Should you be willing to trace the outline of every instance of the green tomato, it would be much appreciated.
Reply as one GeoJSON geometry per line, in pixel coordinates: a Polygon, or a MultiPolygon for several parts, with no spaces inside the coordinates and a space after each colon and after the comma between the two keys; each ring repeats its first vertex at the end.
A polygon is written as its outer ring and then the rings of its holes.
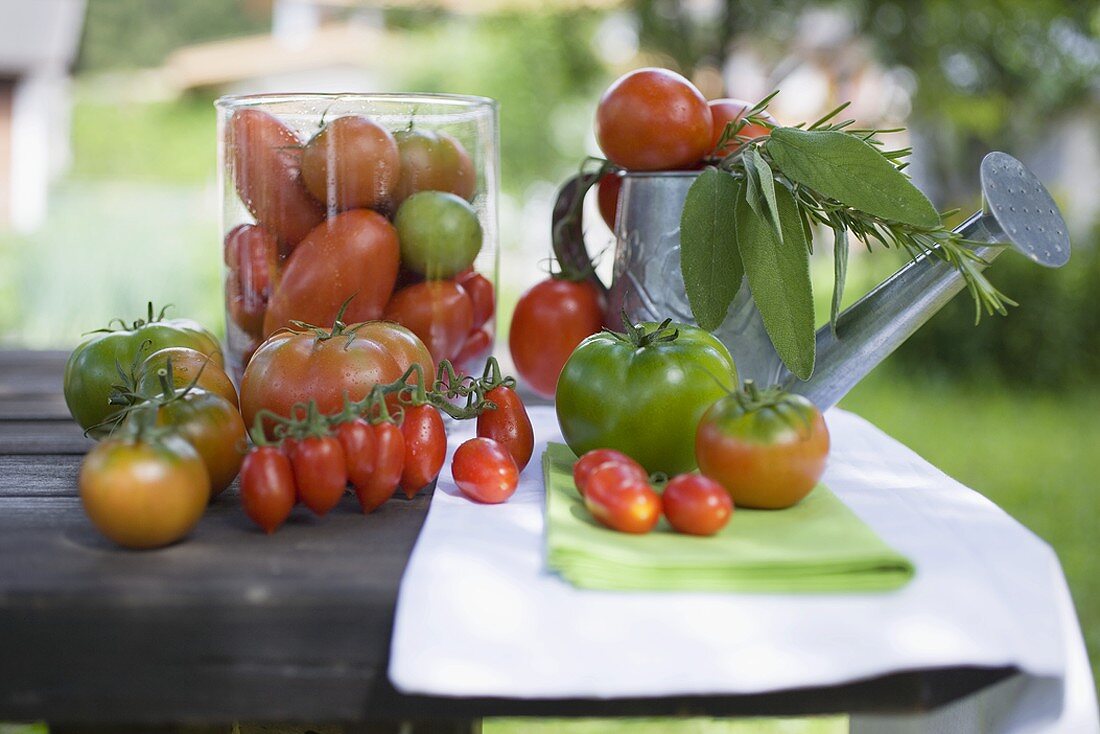
{"type": "Polygon", "coordinates": [[[165,347],[188,347],[209,356],[212,362],[220,367],[225,363],[217,339],[198,323],[188,319],[163,319],[163,310],[156,318],[150,303],[148,318],[117,329],[104,329],[82,343],[70,355],[64,374],[64,393],[67,405],[75,421],[97,439],[109,433],[110,427],[95,428],[117,414],[125,406],[111,404],[110,399],[114,386],[124,383],[120,370],[129,376],[147,356],[165,347]]]}
{"type": "Polygon", "coordinates": [[[405,266],[431,279],[450,278],[471,266],[482,246],[483,233],[476,212],[468,202],[453,193],[437,191],[421,191],[407,198],[398,210],[394,221],[400,243],[401,259],[405,266]]]}
{"type": "Polygon", "coordinates": [[[726,347],[716,337],[698,327],[666,322],[659,325],[651,322],[628,326],[628,333],[601,332],[585,339],[567,360],[557,383],[556,408],[560,426],[567,444],[578,456],[597,448],[616,449],[639,461],[649,473],[662,472],[671,475],[690,471],[696,467],[694,448],[696,428],[705,410],[737,385],[736,367],[726,347]]]}

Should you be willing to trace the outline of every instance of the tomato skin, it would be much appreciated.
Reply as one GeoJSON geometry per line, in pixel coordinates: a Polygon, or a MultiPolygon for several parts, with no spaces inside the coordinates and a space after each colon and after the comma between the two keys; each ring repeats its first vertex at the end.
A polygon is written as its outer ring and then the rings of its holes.
{"type": "Polygon", "coordinates": [[[473,307],[470,297],[461,286],[450,280],[427,281],[406,287],[395,294],[385,309],[384,318],[406,326],[424,342],[436,363],[444,359],[454,359],[461,349],[472,328],[473,318],[473,307]]]}
{"type": "Polygon", "coordinates": [[[108,439],[95,446],[84,458],[78,479],[80,497],[85,511],[95,527],[104,535],[121,546],[137,549],[155,548],[170,544],[189,534],[201,518],[210,496],[209,480],[201,459],[195,450],[181,438],[169,435],[156,444],[130,439],[108,439]]]}
{"type": "Polygon", "coordinates": [[[331,327],[343,303],[351,298],[343,317],[345,324],[378,319],[393,291],[398,269],[399,247],[396,231],[386,218],[376,212],[363,209],[354,209],[332,216],[310,232],[298,245],[287,261],[278,287],[272,295],[263,323],[263,333],[267,337],[279,328],[292,326],[291,321],[296,320],[322,327],[331,327]]]}
{"type": "Polygon", "coordinates": [[[734,511],[733,503],[729,495],[719,483],[705,476],[693,474],[683,474],[672,478],[666,486],[662,495],[662,504],[664,513],[671,526],[680,533],[707,536],[715,534],[727,524],[734,511]]]}
{"type": "Polygon", "coordinates": [[[374,429],[367,421],[360,418],[337,425],[335,434],[343,449],[349,481],[355,486],[365,485],[374,471],[377,454],[377,441],[374,429]]]}
{"type": "MultiPolygon", "coordinates": [[[[716,149],[728,123],[736,123],[743,117],[745,112],[752,108],[753,104],[740,99],[724,98],[708,102],[712,115],[712,129],[711,142],[709,147],[710,155],[721,158],[731,154],[742,145],[735,140],[728,141],[720,150],[716,149]]],[[[763,137],[770,134],[770,130],[763,126],[749,123],[738,132],[738,137],[751,138],[763,137]]],[[[766,111],[757,115],[775,123],[774,118],[766,111]]]]}
{"type": "Polygon", "coordinates": [[[457,486],[467,497],[478,502],[488,504],[499,504],[510,498],[518,487],[519,471],[511,455],[506,448],[492,439],[481,437],[476,437],[468,440],[458,447],[452,460],[452,475],[457,486]]]}
{"type": "Polygon", "coordinates": [[[681,75],[666,69],[644,68],[627,73],[611,84],[600,99],[596,114],[595,129],[598,144],[609,160],[627,170],[646,171],[669,170],[694,165],[708,152],[712,129],[711,113],[706,100],[696,87],[681,75]]]}
{"type": "Polygon", "coordinates": [[[338,504],[343,495],[348,479],[345,457],[340,443],[334,436],[313,436],[296,440],[290,444],[288,451],[300,500],[316,515],[323,516],[338,504]]]}
{"type": "Polygon", "coordinates": [[[373,426],[375,436],[376,454],[374,470],[364,483],[353,485],[364,514],[370,514],[395,494],[401,480],[406,451],[405,440],[401,429],[393,423],[385,422],[373,426]]]}
{"type": "Polygon", "coordinates": [[[471,298],[473,309],[473,318],[472,329],[478,329],[486,324],[493,315],[495,310],[495,299],[493,285],[489,280],[479,273],[471,269],[458,274],[455,279],[456,283],[462,287],[471,298]]]}
{"type": "Polygon", "coordinates": [[[504,447],[512,456],[518,471],[522,472],[529,462],[533,452],[534,442],[533,428],[528,414],[522,401],[513,389],[504,385],[498,385],[486,393],[485,397],[498,407],[478,414],[476,429],[477,436],[492,439],[504,447]]]}
{"type": "Polygon", "coordinates": [[[592,474],[598,469],[608,464],[618,464],[627,468],[639,479],[643,481],[648,481],[648,475],[644,468],[636,461],[622,452],[612,449],[594,449],[583,454],[575,463],[573,469],[574,484],[579,494],[583,497],[585,493],[585,488],[592,474]]]}
{"type": "Polygon", "coordinates": [[[189,442],[200,455],[209,475],[211,497],[216,496],[229,486],[239,473],[243,458],[243,450],[247,443],[247,434],[245,425],[237,408],[223,397],[197,389],[193,389],[159,408],[156,423],[175,427],[181,436],[189,442]]]}
{"type": "Polygon", "coordinates": [[[617,220],[618,203],[622,185],[622,176],[620,171],[610,171],[601,177],[597,185],[597,201],[599,210],[604,221],[610,230],[615,231],[617,220]]]}
{"type": "Polygon", "coordinates": [[[224,370],[208,357],[197,350],[185,347],[166,347],[150,354],[139,368],[137,390],[139,394],[149,397],[163,393],[158,374],[158,370],[167,368],[168,360],[172,362],[173,388],[182,389],[194,382],[195,387],[220,396],[230,402],[234,407],[238,407],[238,395],[232,382],[224,370]]]}
{"type": "Polygon", "coordinates": [[[418,406],[404,406],[404,418],[401,428],[405,443],[405,454],[400,485],[408,498],[412,499],[418,491],[434,481],[441,471],[446,459],[447,439],[444,423],[438,410],[433,406],[425,404],[418,406]]]}
{"type": "Polygon", "coordinates": [[[706,413],[698,425],[695,444],[700,471],[723,486],[737,506],[764,509],[782,509],[796,504],[813,490],[825,469],[830,442],[828,430],[820,411],[806,399],[795,395],[786,395],[774,404],[747,408],[739,402],[737,395],[730,395],[716,402],[706,413]]]}
{"type": "MultiPolygon", "coordinates": [[[[589,337],[572,353],[558,380],[555,404],[563,437],[577,456],[596,448],[614,448],[637,460],[649,473],[661,472],[670,475],[691,471],[696,466],[694,438],[689,427],[697,425],[704,412],[736,385],[736,369],[727,348],[710,333],[686,324],[672,324],[664,334],[678,333],[675,341],[655,341],[638,348],[629,340],[606,332],[589,337]]],[[[638,325],[650,337],[658,326],[651,322],[638,325]]]]}
{"type": "Polygon", "coordinates": [[[273,446],[260,446],[253,449],[245,456],[240,475],[240,496],[243,508],[247,516],[268,534],[272,533],[286,521],[296,503],[297,491],[291,460],[278,448],[273,446]]]}
{"type": "Polygon", "coordinates": [[[397,212],[394,221],[400,243],[402,265],[430,279],[451,278],[470,267],[482,248],[483,231],[475,210],[466,200],[454,194],[437,191],[422,191],[412,195],[403,202],[397,212]]]}
{"type": "Polygon", "coordinates": [[[226,157],[230,161],[235,185],[242,201],[261,225],[292,248],[324,219],[324,207],[308,193],[301,179],[302,145],[296,134],[275,117],[259,109],[243,109],[234,112],[228,123],[226,157]]]}
{"type": "Polygon", "coordinates": [[[400,162],[397,144],[392,134],[367,117],[351,115],[337,118],[329,123],[305,145],[301,159],[302,177],[307,189],[318,201],[325,202],[329,210],[341,211],[354,208],[385,208],[392,204],[393,193],[400,175],[400,162]]]}
{"type": "Polygon", "coordinates": [[[481,369],[492,350],[492,336],[484,329],[479,328],[470,333],[461,349],[454,359],[454,363],[456,367],[467,370],[481,369]]]}
{"type": "Polygon", "coordinates": [[[476,174],[472,160],[462,145],[448,133],[414,129],[395,133],[401,164],[401,174],[396,190],[396,199],[398,204],[416,192],[427,190],[450,192],[466,200],[472,199],[476,189],[476,174]]]}
{"type": "Polygon", "coordinates": [[[634,469],[625,464],[609,463],[596,468],[588,478],[584,495],[585,506],[600,523],[613,530],[634,534],[645,534],[652,530],[661,518],[661,499],[644,478],[639,480],[634,469]]]}
{"type": "Polygon", "coordinates": [[[230,231],[225,238],[226,290],[226,303],[229,316],[236,325],[250,335],[259,336],[262,331],[264,317],[269,300],[278,280],[278,245],[276,237],[256,225],[242,224],[230,231]]]}
{"type": "Polygon", "coordinates": [[[604,304],[602,295],[591,282],[549,278],[537,284],[521,296],[513,313],[509,337],[509,346],[517,372],[536,393],[544,397],[553,397],[560,373],[575,348],[586,338],[600,331],[604,321],[604,304]]]}

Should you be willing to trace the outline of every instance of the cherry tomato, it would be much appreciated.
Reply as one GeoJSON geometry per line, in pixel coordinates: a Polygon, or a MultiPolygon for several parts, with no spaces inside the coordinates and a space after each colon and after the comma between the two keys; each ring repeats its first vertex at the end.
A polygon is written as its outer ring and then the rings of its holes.
{"type": "Polygon", "coordinates": [[[158,425],[173,426],[198,452],[208,472],[211,496],[215,496],[224,490],[238,474],[243,460],[242,452],[247,443],[247,435],[244,423],[235,405],[218,395],[197,389],[192,389],[159,407],[156,421],[158,425]]]}
{"type": "Polygon", "coordinates": [[[534,439],[532,424],[522,401],[513,389],[504,385],[498,385],[486,393],[485,397],[496,405],[496,408],[482,412],[478,417],[476,431],[478,436],[492,439],[504,447],[512,456],[518,469],[521,473],[529,462],[533,451],[534,439]]]}
{"type": "Polygon", "coordinates": [[[330,122],[305,145],[301,159],[302,177],[307,189],[318,200],[326,203],[329,209],[340,211],[355,208],[380,208],[390,206],[400,174],[400,163],[397,144],[393,136],[385,129],[365,116],[343,116],[330,122]]]}
{"type": "Polygon", "coordinates": [[[512,456],[504,446],[489,438],[477,437],[468,440],[458,447],[452,460],[452,475],[457,486],[468,497],[478,502],[489,504],[503,503],[513,495],[518,485],[519,471],[512,456]]]}
{"type": "Polygon", "coordinates": [[[348,481],[346,462],[340,442],[334,436],[311,436],[291,442],[288,450],[299,497],[306,506],[317,515],[322,516],[335,507],[342,497],[348,481]]]}
{"type": "Polygon", "coordinates": [[[476,186],[476,174],[471,158],[461,144],[447,133],[414,129],[395,133],[400,159],[401,174],[396,193],[397,204],[417,192],[427,190],[445,191],[455,194],[466,200],[473,198],[476,186]]]}
{"type": "Polygon", "coordinates": [[[733,503],[729,495],[719,483],[705,476],[693,474],[681,474],[671,479],[666,486],[662,495],[663,510],[670,525],[679,532],[688,534],[706,536],[715,534],[727,524],[734,510],[733,503]]]}
{"type": "Polygon", "coordinates": [[[476,329],[468,335],[465,343],[453,361],[457,367],[468,370],[474,370],[483,366],[492,349],[492,336],[484,329],[476,329]]]}
{"type": "Polygon", "coordinates": [[[233,322],[248,334],[258,336],[262,330],[263,320],[269,300],[278,279],[278,244],[274,236],[258,226],[245,224],[232,229],[225,239],[226,287],[226,303],[229,315],[233,322]]]}
{"type": "Polygon", "coordinates": [[[828,430],[820,411],[806,398],[776,390],[760,391],[748,380],[744,389],[720,399],[710,407],[699,422],[696,434],[695,450],[701,473],[721,483],[738,507],[779,509],[795,505],[813,490],[825,468],[830,443],[828,430]]]}
{"type": "Polygon", "coordinates": [[[393,496],[399,485],[403,471],[406,450],[404,437],[400,428],[393,423],[383,422],[374,426],[376,453],[374,470],[363,484],[355,483],[354,488],[364,514],[372,512],[393,496]]]}
{"type": "Polygon", "coordinates": [[[667,170],[690,166],[701,160],[709,150],[712,128],[711,113],[706,100],[696,87],[681,75],[666,69],[645,68],[630,72],[612,83],[600,99],[596,115],[595,131],[600,148],[613,163],[629,170],[646,171],[667,170]]]}
{"type": "Polygon", "coordinates": [[[636,469],[626,464],[611,462],[599,466],[589,475],[583,496],[586,508],[600,523],[614,530],[635,534],[644,534],[653,529],[659,521],[661,513],[661,499],[648,483],[647,479],[638,478],[636,469]]]}
{"type": "Polygon", "coordinates": [[[178,436],[168,435],[155,443],[137,439],[107,439],[94,446],[83,460],[78,479],[80,496],[85,512],[98,530],[117,544],[130,548],[155,548],[175,542],[190,533],[202,516],[210,496],[209,478],[199,455],[191,445],[178,436]]]}
{"type": "Polygon", "coordinates": [[[295,245],[324,219],[324,207],[306,191],[301,178],[302,145],[296,134],[276,118],[264,111],[249,108],[234,112],[228,123],[226,157],[231,162],[234,181],[242,201],[260,224],[290,246],[295,245]]]}
{"type": "Polygon", "coordinates": [[[454,194],[438,191],[421,191],[407,198],[400,206],[394,220],[400,243],[402,265],[431,279],[451,278],[471,266],[482,247],[483,231],[475,210],[466,200],[454,194]]]}
{"type": "Polygon", "coordinates": [[[636,477],[643,481],[648,481],[648,474],[640,464],[629,456],[617,450],[604,448],[591,450],[582,455],[574,465],[573,470],[574,483],[579,494],[583,497],[585,493],[585,488],[593,472],[607,464],[618,464],[633,472],[636,477]]]}
{"type": "Polygon", "coordinates": [[[509,338],[510,351],[517,371],[534,391],[545,398],[554,396],[557,381],[564,365],[575,348],[587,337],[600,331],[603,325],[604,313],[603,298],[594,285],[586,280],[577,282],[564,279],[550,278],[537,284],[520,297],[513,314],[509,338]]]}
{"type": "Polygon", "coordinates": [[[597,185],[597,197],[598,207],[602,217],[609,228],[614,232],[617,221],[617,213],[619,197],[622,185],[622,176],[620,171],[610,171],[601,177],[597,185]]]}
{"type": "Polygon", "coordinates": [[[334,432],[343,449],[349,480],[353,486],[365,485],[374,471],[377,451],[375,431],[372,425],[364,420],[359,418],[336,425],[334,432]]]}
{"type": "Polygon", "coordinates": [[[408,498],[412,499],[418,491],[436,479],[445,462],[447,445],[447,438],[444,424],[441,415],[435,407],[426,404],[418,406],[404,406],[404,418],[401,428],[405,443],[405,456],[400,485],[408,498]]]}
{"type": "Polygon", "coordinates": [[[240,496],[243,508],[247,516],[267,533],[273,533],[289,516],[296,502],[297,492],[293,470],[290,460],[279,448],[272,446],[260,446],[253,449],[245,456],[240,475],[240,496]]]}
{"type": "Polygon", "coordinates": [[[473,310],[471,299],[464,289],[452,280],[428,281],[407,287],[396,293],[385,309],[384,318],[405,325],[424,342],[436,362],[446,359],[453,359],[459,352],[472,328],[473,310]]]}
{"type": "Polygon", "coordinates": [[[351,298],[344,314],[345,324],[378,319],[393,291],[398,269],[399,249],[396,232],[386,218],[373,211],[358,209],[344,212],[328,219],[302,240],[286,263],[279,286],[274,292],[264,319],[264,336],[297,320],[323,327],[331,326],[343,303],[351,298]]]}
{"type": "Polygon", "coordinates": [[[184,388],[194,382],[196,387],[224,398],[234,406],[238,407],[238,396],[231,380],[222,368],[206,355],[194,349],[183,347],[169,347],[154,352],[147,357],[138,370],[138,393],[148,397],[163,393],[158,371],[167,368],[170,360],[172,366],[171,375],[173,388],[184,388]]]}
{"type": "Polygon", "coordinates": [[[472,270],[466,270],[456,276],[455,280],[468,294],[472,300],[473,310],[473,321],[472,328],[476,329],[486,324],[493,314],[495,309],[495,297],[492,283],[482,275],[472,270]]]}
{"type": "MultiPolygon", "coordinates": [[[[752,103],[737,99],[719,99],[708,102],[712,115],[712,131],[710,147],[710,155],[720,158],[729,155],[734,152],[740,147],[740,143],[732,139],[728,141],[720,150],[716,150],[728,123],[736,123],[743,117],[745,112],[752,107],[752,103]]],[[[746,125],[738,132],[738,136],[744,138],[755,138],[770,135],[770,130],[763,126],[751,123],[746,125]]],[[[757,115],[775,123],[774,119],[767,111],[757,115]]]]}

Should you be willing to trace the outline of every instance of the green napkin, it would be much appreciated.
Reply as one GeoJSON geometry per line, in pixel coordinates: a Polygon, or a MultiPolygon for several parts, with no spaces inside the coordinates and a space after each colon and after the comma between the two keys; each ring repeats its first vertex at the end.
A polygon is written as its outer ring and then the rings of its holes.
{"type": "Polygon", "coordinates": [[[546,485],[548,565],[577,587],[612,590],[738,592],[861,592],[891,590],[905,585],[915,572],[910,561],[889,547],[824,485],[819,485],[799,505],[780,511],[736,509],[728,525],[713,537],[698,537],[674,533],[663,519],[656,529],[647,535],[633,535],[607,530],[588,513],[571,480],[574,454],[564,445],[551,443],[542,457],[546,485]]]}

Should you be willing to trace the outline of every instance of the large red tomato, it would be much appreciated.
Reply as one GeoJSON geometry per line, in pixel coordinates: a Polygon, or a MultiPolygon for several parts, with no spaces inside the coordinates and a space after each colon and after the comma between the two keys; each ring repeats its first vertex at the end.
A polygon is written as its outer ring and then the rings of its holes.
{"type": "Polygon", "coordinates": [[[311,232],[297,247],[286,264],[279,286],[272,296],[264,321],[264,334],[268,335],[296,320],[323,327],[331,326],[341,306],[350,297],[351,301],[344,315],[345,324],[378,319],[393,292],[399,264],[399,245],[395,229],[382,215],[369,210],[355,209],[331,217],[311,232]]]}
{"type": "Polygon", "coordinates": [[[227,268],[226,285],[226,302],[230,317],[240,328],[251,335],[258,336],[261,331],[266,308],[278,279],[278,247],[275,237],[262,228],[251,224],[244,224],[233,229],[226,235],[224,257],[227,268]]]}
{"type": "Polygon", "coordinates": [[[455,358],[464,345],[473,323],[473,307],[471,299],[464,289],[451,280],[424,281],[398,291],[386,307],[384,315],[387,320],[395,321],[407,327],[425,343],[436,361],[455,358]]]}
{"type": "Polygon", "coordinates": [[[234,112],[228,123],[226,158],[230,163],[236,188],[243,202],[260,224],[290,246],[300,242],[324,217],[324,210],[321,204],[308,193],[301,179],[302,144],[294,132],[269,113],[256,109],[244,109],[234,112]]]}
{"type": "Polygon", "coordinates": [[[667,69],[643,68],[626,74],[614,82],[601,97],[596,114],[595,131],[600,148],[613,163],[630,170],[644,171],[667,170],[693,166],[709,151],[712,131],[712,116],[706,100],[696,87],[681,75],[667,69]]]}
{"type": "MultiPolygon", "coordinates": [[[[728,123],[736,124],[752,106],[752,103],[737,99],[725,98],[708,102],[712,115],[712,131],[710,147],[712,154],[718,157],[723,157],[735,152],[741,145],[735,140],[727,141],[720,151],[715,151],[728,123]]],[[[752,123],[748,123],[738,132],[738,136],[744,138],[755,138],[770,135],[770,130],[766,127],[752,123]]],[[[775,120],[767,111],[756,115],[772,122],[775,120]]]]}
{"type": "Polygon", "coordinates": [[[306,187],[314,197],[336,210],[356,208],[377,208],[390,205],[395,187],[399,178],[400,165],[397,144],[393,136],[387,130],[368,118],[361,116],[345,116],[332,121],[306,144],[302,157],[302,174],[306,187]]]}

